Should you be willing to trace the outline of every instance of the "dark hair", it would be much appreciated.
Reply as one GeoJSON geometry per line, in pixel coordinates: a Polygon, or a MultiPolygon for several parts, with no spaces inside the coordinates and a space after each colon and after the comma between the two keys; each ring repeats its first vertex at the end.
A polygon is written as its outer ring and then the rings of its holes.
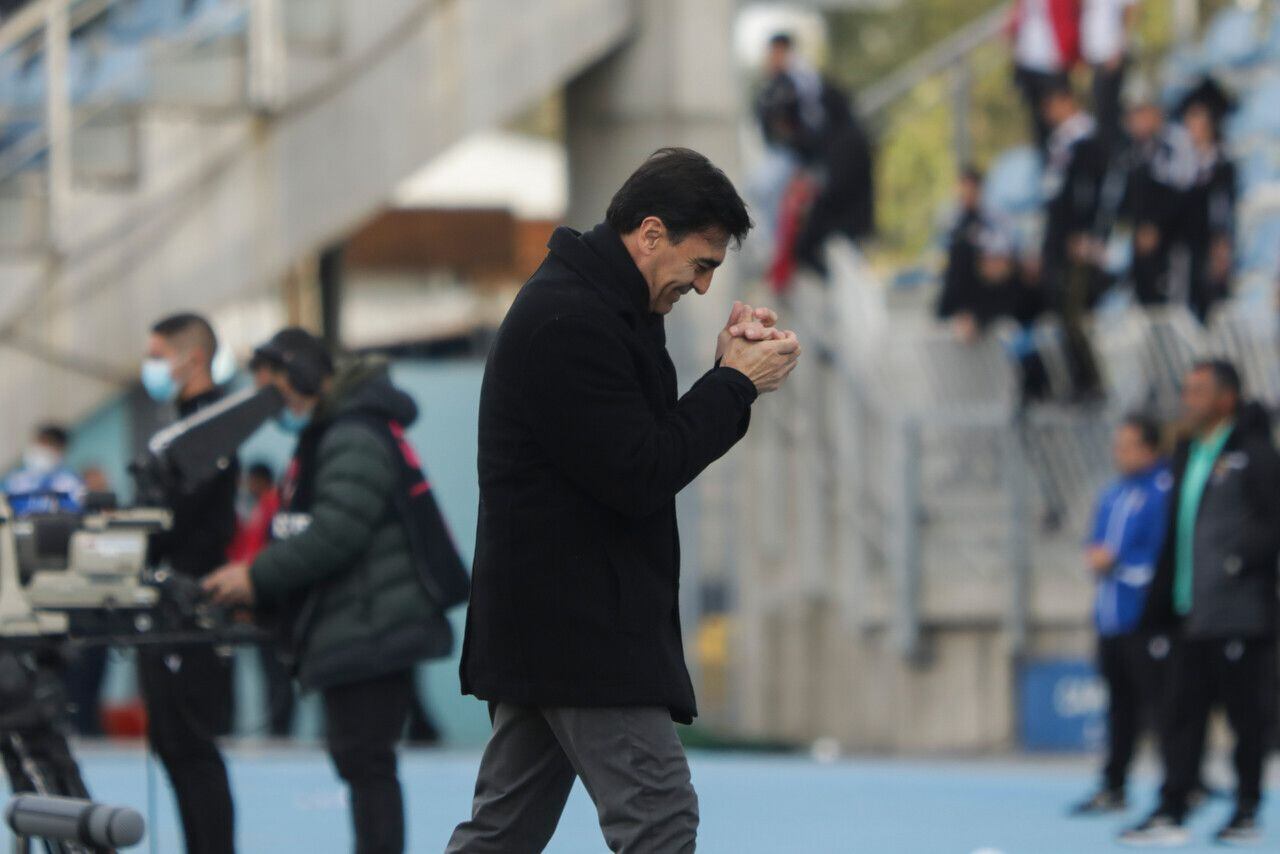
{"type": "Polygon", "coordinates": [[[793,36],[788,32],[779,32],[771,36],[768,43],[770,47],[782,47],[791,48],[794,44],[793,36]]]}
{"type": "Polygon", "coordinates": [[[151,328],[151,332],[168,340],[176,342],[185,347],[196,345],[204,351],[206,366],[210,366],[216,353],[218,345],[216,334],[208,320],[199,314],[185,312],[168,316],[156,322],[151,328]]]}
{"type": "Polygon", "coordinates": [[[1226,359],[1214,358],[1197,361],[1192,367],[1192,371],[1209,371],[1219,389],[1231,392],[1238,399],[1242,397],[1243,389],[1240,375],[1234,364],[1226,359]]]}
{"type": "Polygon", "coordinates": [[[1160,423],[1150,415],[1139,412],[1134,412],[1126,415],[1121,422],[1121,427],[1129,427],[1138,433],[1143,444],[1149,449],[1154,450],[1158,449],[1161,443],[1162,431],[1160,423]]]}
{"type": "Polygon", "coordinates": [[[646,217],[655,216],[664,223],[674,244],[689,234],[712,229],[721,229],[739,245],[753,225],[743,201],[726,175],[703,155],[687,148],[668,147],[657,150],[635,170],[613,197],[606,212],[606,222],[619,234],[627,234],[639,227],[646,217]]]}
{"type": "Polygon", "coordinates": [[[70,440],[69,432],[63,425],[55,423],[46,423],[41,425],[36,429],[35,436],[37,440],[45,444],[51,445],[61,450],[65,450],[69,444],[70,440]]]}
{"type": "Polygon", "coordinates": [[[970,182],[981,185],[984,179],[984,172],[975,164],[970,162],[962,165],[959,170],[959,176],[961,180],[970,182]]]}
{"type": "Polygon", "coordinates": [[[270,482],[274,482],[274,473],[271,467],[264,462],[259,461],[251,464],[246,471],[249,478],[259,478],[264,479],[270,482]]]}

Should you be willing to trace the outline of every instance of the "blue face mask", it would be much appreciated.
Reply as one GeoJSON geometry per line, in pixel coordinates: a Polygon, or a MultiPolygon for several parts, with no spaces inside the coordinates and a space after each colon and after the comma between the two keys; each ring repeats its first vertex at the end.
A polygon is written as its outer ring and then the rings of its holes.
{"type": "Polygon", "coordinates": [[[173,377],[172,368],[168,360],[161,358],[148,358],[143,363],[141,371],[141,380],[144,387],[149,396],[158,403],[170,403],[178,396],[179,389],[173,377]]]}
{"type": "Polygon", "coordinates": [[[307,427],[311,419],[310,413],[300,415],[287,407],[276,416],[276,423],[285,431],[292,434],[299,434],[307,427]]]}

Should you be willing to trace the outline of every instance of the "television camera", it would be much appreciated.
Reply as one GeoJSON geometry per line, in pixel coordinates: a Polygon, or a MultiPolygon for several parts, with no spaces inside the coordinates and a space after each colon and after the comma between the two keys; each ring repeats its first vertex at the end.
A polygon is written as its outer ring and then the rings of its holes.
{"type": "MultiPolygon", "coordinates": [[[[270,387],[233,394],[156,434],[131,470],[137,484],[136,507],[118,508],[111,496],[87,496],[83,508],[68,512],[57,495],[27,502],[23,514],[16,513],[9,499],[0,492],[0,748],[12,780],[17,768],[22,783],[40,796],[83,798],[87,795],[59,724],[67,708],[61,677],[64,655],[88,646],[201,645],[262,641],[262,632],[205,600],[197,580],[169,570],[154,545],[155,537],[172,525],[171,505],[229,467],[239,446],[284,405],[278,390],[270,387]]],[[[44,835],[44,845],[49,854],[105,850],[92,841],[44,835]]]]}
{"type": "Polygon", "coordinates": [[[137,484],[137,507],[117,508],[110,496],[87,496],[85,509],[68,513],[51,502],[47,511],[18,516],[6,498],[0,495],[0,647],[63,640],[75,645],[129,645],[227,642],[258,637],[255,631],[230,619],[226,611],[203,601],[196,580],[176,574],[154,559],[153,537],[170,526],[172,499],[195,489],[229,465],[238,446],[284,405],[278,391],[271,387],[234,394],[157,433],[131,470],[137,484]]]}

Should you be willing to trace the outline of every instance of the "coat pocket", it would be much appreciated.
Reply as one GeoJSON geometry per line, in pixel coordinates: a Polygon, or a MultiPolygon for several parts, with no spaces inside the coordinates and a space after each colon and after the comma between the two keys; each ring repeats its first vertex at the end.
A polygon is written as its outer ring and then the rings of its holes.
{"type": "Polygon", "coordinates": [[[610,545],[605,552],[617,585],[617,600],[616,611],[618,628],[625,633],[636,634],[647,634],[659,630],[674,601],[675,590],[664,583],[640,555],[617,545],[610,545]]]}

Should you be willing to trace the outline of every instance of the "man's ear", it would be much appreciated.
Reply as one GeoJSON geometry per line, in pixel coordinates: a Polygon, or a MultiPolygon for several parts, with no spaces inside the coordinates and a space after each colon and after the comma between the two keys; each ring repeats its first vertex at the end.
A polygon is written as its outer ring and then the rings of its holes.
{"type": "Polygon", "coordinates": [[[655,216],[648,216],[639,225],[640,245],[643,251],[651,253],[657,249],[660,244],[667,236],[667,229],[662,220],[655,216]]]}

